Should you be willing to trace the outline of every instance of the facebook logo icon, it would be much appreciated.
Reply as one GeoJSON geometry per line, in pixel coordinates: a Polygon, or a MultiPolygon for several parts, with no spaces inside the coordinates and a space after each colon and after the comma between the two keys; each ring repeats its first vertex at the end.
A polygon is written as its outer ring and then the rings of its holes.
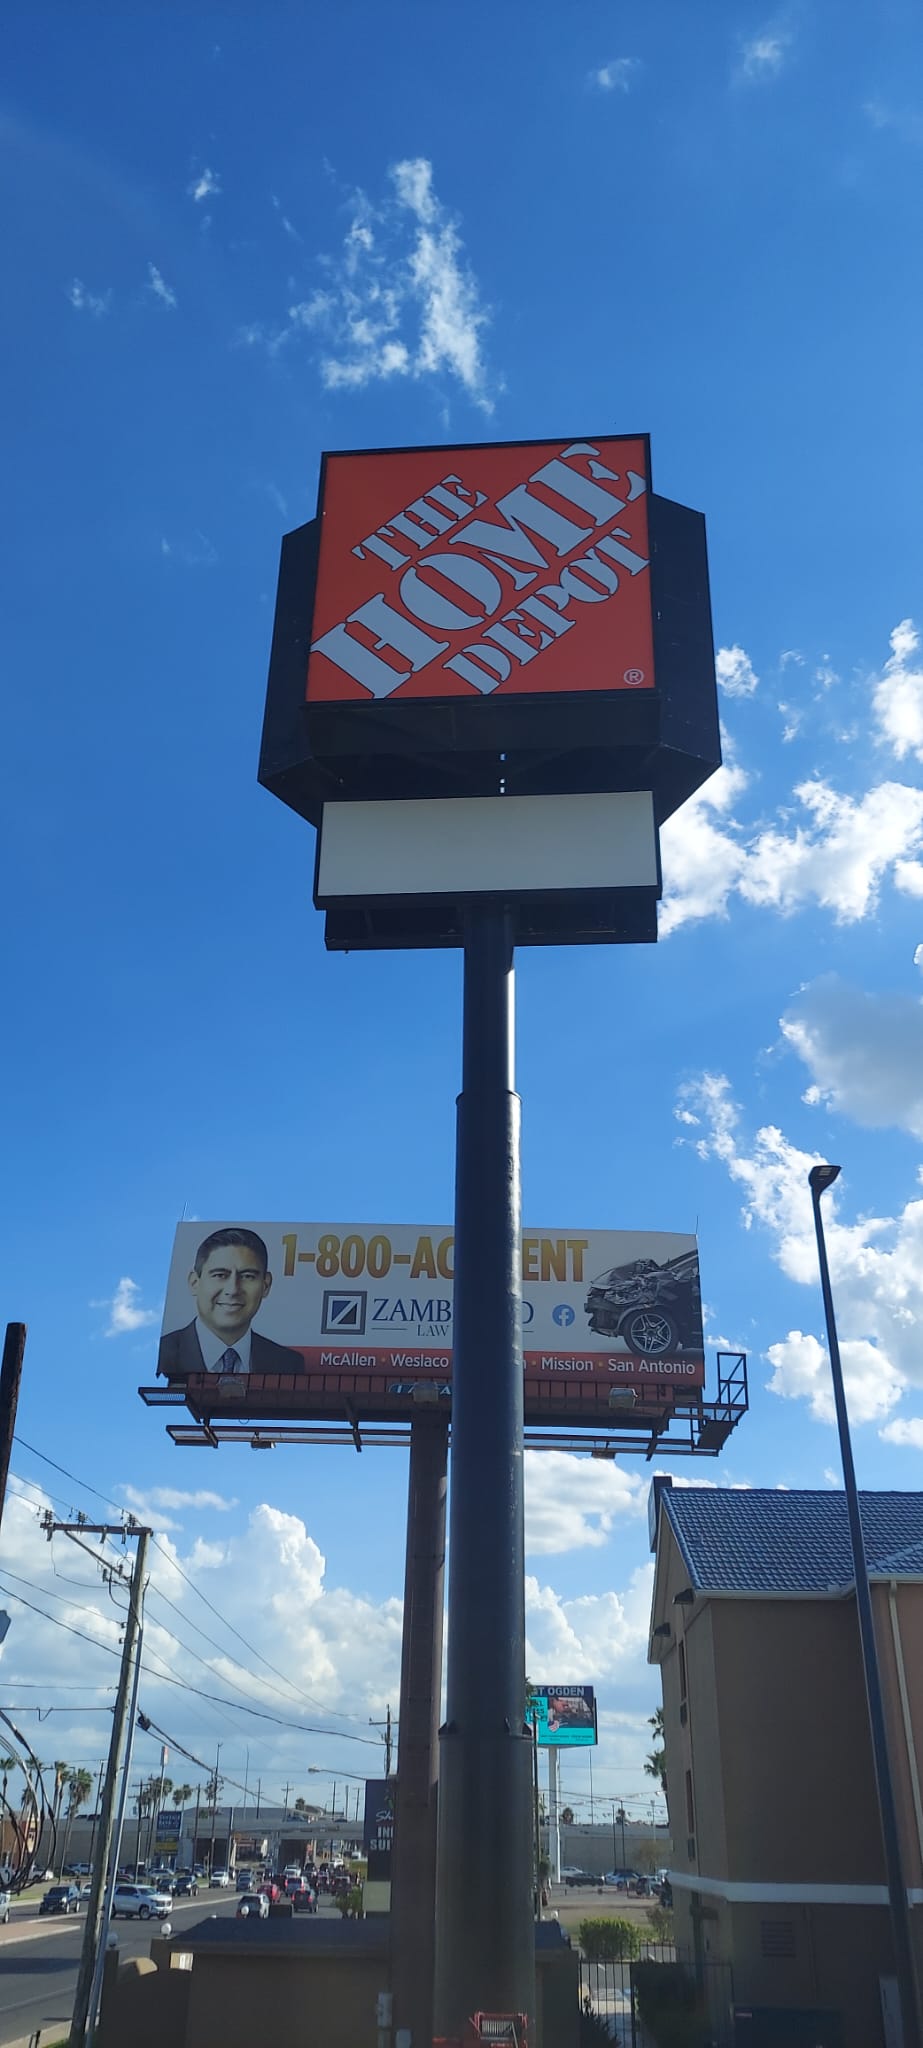
{"type": "Polygon", "coordinates": [[[567,1327],[575,1321],[575,1310],[567,1303],[562,1303],[555,1307],[552,1313],[553,1320],[558,1327],[567,1327]]]}

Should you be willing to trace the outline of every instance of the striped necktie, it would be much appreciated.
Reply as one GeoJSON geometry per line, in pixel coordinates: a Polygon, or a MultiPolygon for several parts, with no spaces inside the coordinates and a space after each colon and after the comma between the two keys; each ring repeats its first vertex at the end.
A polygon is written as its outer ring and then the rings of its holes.
{"type": "Polygon", "coordinates": [[[241,1361],[240,1354],[232,1347],[228,1347],[219,1359],[217,1369],[219,1374],[235,1374],[241,1369],[241,1361]]]}

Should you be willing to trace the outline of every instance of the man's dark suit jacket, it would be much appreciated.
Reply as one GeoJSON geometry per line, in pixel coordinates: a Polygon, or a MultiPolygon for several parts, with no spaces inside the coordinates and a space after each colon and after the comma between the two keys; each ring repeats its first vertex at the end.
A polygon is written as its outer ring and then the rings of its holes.
{"type": "MultiPolygon", "coordinates": [[[[159,1345],[158,1373],[173,1381],[184,1379],[192,1374],[206,1371],[193,1321],[182,1329],[164,1334],[159,1345]]],[[[302,1374],[306,1369],[301,1353],[274,1342],[255,1330],[251,1330],[250,1370],[252,1374],[302,1374]]]]}

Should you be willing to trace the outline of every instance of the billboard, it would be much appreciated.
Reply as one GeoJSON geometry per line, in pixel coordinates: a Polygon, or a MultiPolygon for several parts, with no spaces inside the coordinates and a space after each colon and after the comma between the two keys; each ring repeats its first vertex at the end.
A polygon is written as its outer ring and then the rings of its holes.
{"type": "Polygon", "coordinates": [[[363,1833],[363,1851],[367,1858],[367,1877],[370,1882],[389,1881],[391,1877],[391,1862],[394,1826],[394,1807],[397,1781],[394,1777],[383,1780],[366,1781],[363,1833]]]}
{"type": "Polygon", "coordinates": [[[180,1834],[180,1816],[178,1809],[159,1809],[156,1819],[156,1845],[161,1848],[177,1847],[180,1834]]]}
{"type": "Polygon", "coordinates": [[[542,1747],[567,1747],[596,1745],[598,1739],[597,1730],[595,1692],[593,1687],[580,1685],[530,1686],[526,1718],[535,1727],[537,1744],[542,1747]]]}
{"type": "MultiPolygon", "coordinates": [[[[166,1295],[157,1372],[215,1412],[226,1402],[237,1406],[255,1389],[285,1399],[286,1412],[309,1412],[316,1392],[332,1385],[340,1396],[380,1380],[386,1408],[428,1382],[439,1399],[450,1395],[454,1305],[454,1234],[449,1226],[196,1222],[178,1225],[166,1295]]],[[[625,1401],[667,1403],[704,1386],[704,1351],[697,1246],[694,1236],[669,1233],[527,1229],[522,1234],[523,1351],[526,1391],[553,1387],[558,1411],[562,1390],[577,1391],[587,1414],[619,1389],[625,1401]]]]}
{"type": "Polygon", "coordinates": [[[320,493],[322,516],[306,690],[308,704],[648,690],[655,684],[647,502],[649,457],[646,435],[571,441],[335,453],[324,456],[320,493]]]}
{"type": "Polygon", "coordinates": [[[721,762],[704,519],[701,514],[652,492],[648,435],[640,432],[519,442],[335,451],[323,456],[316,516],[283,537],[260,764],[260,782],[316,826],[327,806],[355,802],[648,791],[662,823],[721,762]]]}

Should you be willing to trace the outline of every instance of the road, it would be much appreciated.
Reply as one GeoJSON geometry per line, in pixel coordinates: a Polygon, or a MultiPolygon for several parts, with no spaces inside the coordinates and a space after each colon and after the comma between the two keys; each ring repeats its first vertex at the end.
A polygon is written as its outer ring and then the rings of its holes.
{"type": "MultiPolygon", "coordinates": [[[[10,1924],[0,1934],[0,2046],[26,2038],[40,2027],[50,2043],[68,2032],[76,1985],[85,1916],[39,1920],[37,1906],[14,1906],[10,1924]]],[[[204,1890],[196,1900],[175,1902],[170,1924],[175,1933],[212,1913],[233,1918],[239,1900],[233,1894],[204,1890]]],[[[158,1923],[119,1919],[115,1924],[121,1956],[147,1955],[158,1923]]]]}

